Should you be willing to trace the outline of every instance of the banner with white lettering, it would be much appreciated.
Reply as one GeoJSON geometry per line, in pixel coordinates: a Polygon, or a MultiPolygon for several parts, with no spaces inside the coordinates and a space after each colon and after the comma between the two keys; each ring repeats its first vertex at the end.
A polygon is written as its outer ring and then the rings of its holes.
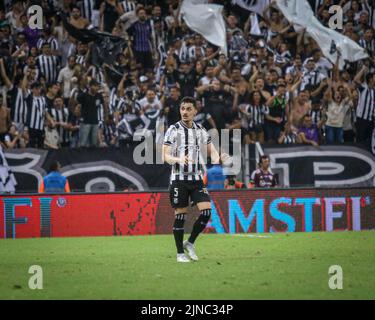
{"type": "Polygon", "coordinates": [[[7,150],[4,154],[10,168],[17,180],[16,193],[36,193],[43,178],[48,172],[50,164],[54,161],[59,161],[61,165],[61,173],[68,179],[72,192],[114,192],[130,189],[140,191],[158,189],[168,189],[171,166],[162,164],[162,160],[157,157],[151,141],[151,146],[146,140],[140,143],[121,148],[101,148],[46,150],[38,149],[21,149],[7,150]],[[135,157],[142,163],[135,163],[135,157]]]}
{"type": "MultiPolygon", "coordinates": [[[[374,186],[375,174],[375,158],[373,154],[366,149],[359,146],[341,145],[321,146],[317,147],[296,145],[294,146],[269,145],[262,145],[263,152],[270,157],[271,168],[273,173],[278,175],[278,180],[281,187],[304,187],[308,186],[334,188],[347,187],[370,187],[374,186]]],[[[247,175],[250,175],[253,170],[257,152],[254,146],[249,146],[249,163],[247,175]]]]}
{"type": "Polygon", "coordinates": [[[2,146],[0,144],[0,194],[3,193],[14,193],[17,182],[13,173],[9,166],[4,154],[2,146]]]}

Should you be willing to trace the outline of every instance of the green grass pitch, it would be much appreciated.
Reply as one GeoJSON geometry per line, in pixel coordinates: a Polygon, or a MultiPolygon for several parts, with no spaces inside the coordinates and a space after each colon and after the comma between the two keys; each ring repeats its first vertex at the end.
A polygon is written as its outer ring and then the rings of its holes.
{"type": "Polygon", "coordinates": [[[375,299],[375,231],[361,232],[307,233],[250,235],[202,235],[197,241],[197,252],[201,260],[196,263],[178,264],[176,260],[173,236],[67,238],[0,240],[0,299],[199,299],[375,299]],[[343,270],[343,290],[331,290],[328,286],[329,275],[328,270],[331,265],[340,265],[343,270]],[[31,276],[28,272],[30,265],[40,265],[43,270],[43,290],[29,290],[28,281],[31,276]]]}

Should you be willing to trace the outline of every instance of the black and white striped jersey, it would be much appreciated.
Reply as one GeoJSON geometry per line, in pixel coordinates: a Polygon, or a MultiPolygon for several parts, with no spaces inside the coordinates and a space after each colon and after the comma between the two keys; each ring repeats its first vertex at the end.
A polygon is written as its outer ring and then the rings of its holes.
{"type": "Polygon", "coordinates": [[[318,71],[314,71],[308,72],[310,71],[305,71],[303,74],[302,78],[302,82],[300,88],[301,91],[307,89],[311,90],[317,88],[320,84],[326,77],[324,74],[318,71]]]}
{"type": "Polygon", "coordinates": [[[38,50],[41,50],[43,45],[46,43],[50,44],[51,50],[55,51],[59,50],[59,45],[58,40],[54,37],[52,36],[47,39],[39,38],[37,42],[37,46],[38,50]]]}
{"type": "MultiPolygon", "coordinates": [[[[51,116],[55,121],[56,122],[64,123],[68,123],[69,119],[69,112],[68,108],[64,106],[64,107],[59,109],[54,107],[49,110],[49,112],[51,116]]],[[[70,131],[66,129],[65,129],[61,126],[60,125],[57,129],[62,143],[68,143],[70,140],[70,131]]]]}
{"type": "Polygon", "coordinates": [[[368,88],[367,84],[363,83],[365,84],[360,85],[358,89],[359,96],[358,99],[358,105],[356,111],[356,117],[365,120],[372,121],[374,117],[375,97],[375,88],[371,89],[368,88]]]}
{"type": "Polygon", "coordinates": [[[247,105],[245,110],[249,115],[248,123],[248,127],[249,129],[253,129],[257,126],[265,124],[264,123],[265,115],[269,113],[269,108],[265,105],[258,105],[258,106],[248,104],[250,105],[247,105]]]}
{"type": "Polygon", "coordinates": [[[120,102],[121,99],[120,98],[117,94],[117,89],[116,87],[112,87],[110,90],[109,95],[109,113],[112,114],[119,109],[121,105],[120,102]]]}
{"type": "Polygon", "coordinates": [[[125,13],[129,12],[137,10],[136,9],[136,3],[134,1],[128,0],[124,0],[119,3],[122,8],[124,12],[125,13]]]}
{"type": "Polygon", "coordinates": [[[37,62],[41,75],[45,77],[46,83],[51,83],[56,82],[59,71],[59,60],[56,56],[50,55],[42,55],[44,54],[37,56],[37,62]]]}
{"type": "Polygon", "coordinates": [[[301,71],[301,68],[297,68],[294,64],[293,66],[287,67],[286,70],[286,74],[290,74],[294,76],[296,76],[297,73],[301,71]]]}
{"type": "Polygon", "coordinates": [[[117,132],[116,125],[114,124],[109,125],[107,124],[103,124],[103,132],[104,140],[108,146],[109,146],[115,137],[116,139],[118,135],[117,132]]]}
{"type": "Polygon", "coordinates": [[[205,56],[205,52],[203,47],[199,47],[193,46],[187,49],[187,62],[189,62],[195,60],[197,57],[197,51],[200,51],[201,56],[203,57],[205,56]]]}
{"type": "Polygon", "coordinates": [[[105,105],[101,104],[100,105],[97,109],[97,114],[99,125],[102,126],[104,122],[105,118],[105,115],[104,106],[105,105]]]}
{"type": "Polygon", "coordinates": [[[283,144],[296,144],[297,142],[297,134],[292,132],[285,136],[285,138],[283,142],[283,144]]]}
{"type": "Polygon", "coordinates": [[[359,41],[359,45],[363,48],[367,50],[367,51],[370,55],[375,53],[375,39],[370,40],[372,41],[367,41],[363,38],[362,37],[359,41]]]}
{"type": "Polygon", "coordinates": [[[27,109],[26,100],[25,102],[26,97],[30,92],[29,89],[25,97],[25,95],[23,91],[20,87],[16,86],[14,86],[10,91],[9,89],[9,93],[11,97],[10,103],[11,113],[11,117],[12,121],[18,124],[20,123],[25,124],[26,124],[27,118],[27,109]]]}
{"type": "Polygon", "coordinates": [[[46,109],[47,109],[46,105],[46,101],[44,96],[40,96],[36,97],[32,95],[34,94],[29,94],[26,98],[26,103],[28,111],[27,112],[27,126],[31,129],[40,130],[44,130],[44,124],[46,109]]]}
{"type": "Polygon", "coordinates": [[[375,28],[375,4],[373,0],[363,0],[364,9],[368,11],[369,15],[369,24],[374,30],[375,28]]]}
{"type": "Polygon", "coordinates": [[[76,63],[83,66],[86,66],[86,55],[79,55],[79,53],[76,57],[76,63]]]}
{"type": "Polygon", "coordinates": [[[318,125],[321,120],[322,120],[323,116],[323,112],[321,108],[317,109],[310,109],[312,110],[308,111],[308,115],[312,118],[312,122],[317,125],[318,125]]]}
{"type": "Polygon", "coordinates": [[[75,87],[74,89],[73,87],[70,93],[70,99],[77,100],[78,96],[79,95],[81,91],[79,87],[75,87]]]}
{"type": "Polygon", "coordinates": [[[187,165],[177,163],[172,166],[170,181],[199,181],[203,179],[202,164],[201,165],[202,159],[201,150],[202,146],[207,145],[211,143],[211,138],[207,131],[200,125],[193,122],[192,128],[188,128],[182,121],[180,121],[169,127],[164,138],[164,145],[171,146],[171,152],[172,156],[180,158],[187,156],[192,161],[187,165]]]}
{"type": "Polygon", "coordinates": [[[95,0],[82,0],[81,3],[81,8],[82,16],[91,22],[92,18],[93,11],[95,6],[95,0]]]}
{"type": "Polygon", "coordinates": [[[90,67],[87,73],[90,75],[91,75],[92,79],[94,79],[100,83],[101,84],[105,83],[105,77],[103,72],[101,68],[97,66],[94,66],[90,67]]]}

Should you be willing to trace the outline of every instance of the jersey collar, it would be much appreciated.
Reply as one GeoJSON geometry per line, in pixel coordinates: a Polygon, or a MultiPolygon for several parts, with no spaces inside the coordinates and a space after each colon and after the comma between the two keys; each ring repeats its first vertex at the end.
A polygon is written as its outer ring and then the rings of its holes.
{"type": "Polygon", "coordinates": [[[196,129],[196,125],[194,121],[192,122],[192,126],[193,127],[189,128],[184,124],[182,120],[180,122],[181,126],[189,130],[190,129],[196,129]]]}

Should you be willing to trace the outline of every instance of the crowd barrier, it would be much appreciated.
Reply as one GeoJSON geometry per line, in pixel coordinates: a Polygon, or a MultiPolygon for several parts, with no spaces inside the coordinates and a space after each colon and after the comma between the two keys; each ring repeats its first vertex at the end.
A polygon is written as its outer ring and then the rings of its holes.
{"type": "MultiPolygon", "coordinates": [[[[171,234],[174,217],[174,212],[170,205],[168,192],[138,192],[129,193],[42,195],[10,195],[0,197],[0,238],[70,237],[93,236],[113,236],[171,234]]],[[[308,189],[240,190],[211,192],[212,204],[212,216],[205,233],[254,233],[301,232],[351,230],[357,231],[375,229],[375,188],[337,189],[315,189],[308,189]]],[[[198,213],[195,206],[187,216],[187,230],[189,231],[198,213]]]]}

